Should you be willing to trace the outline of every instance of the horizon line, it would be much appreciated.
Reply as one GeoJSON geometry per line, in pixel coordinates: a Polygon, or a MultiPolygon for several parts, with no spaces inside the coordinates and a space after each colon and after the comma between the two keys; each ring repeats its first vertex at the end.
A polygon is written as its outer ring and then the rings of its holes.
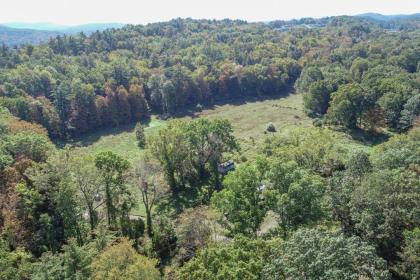
{"type": "Polygon", "coordinates": [[[144,25],[156,23],[167,22],[177,19],[207,20],[214,20],[219,21],[228,19],[229,20],[237,20],[244,21],[250,23],[260,23],[276,21],[278,20],[283,21],[288,21],[304,19],[320,19],[332,17],[349,16],[360,16],[369,14],[373,14],[385,16],[410,16],[420,14],[420,12],[408,13],[399,13],[395,14],[391,13],[365,12],[366,13],[348,14],[329,15],[320,17],[314,16],[306,16],[290,18],[282,18],[262,20],[250,20],[239,18],[205,18],[183,17],[175,17],[170,19],[164,20],[160,20],[152,21],[144,23],[138,22],[109,21],[91,21],[83,22],[72,24],[67,24],[50,21],[14,21],[0,22],[0,25],[22,24],[33,25],[54,25],[58,27],[66,28],[77,27],[82,25],[99,24],[112,24],[135,25],[144,25]]]}

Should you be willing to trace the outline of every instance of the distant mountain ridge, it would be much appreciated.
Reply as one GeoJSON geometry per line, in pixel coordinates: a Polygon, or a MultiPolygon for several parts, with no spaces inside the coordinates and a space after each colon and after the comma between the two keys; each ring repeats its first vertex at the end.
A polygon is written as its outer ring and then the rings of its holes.
{"type": "Polygon", "coordinates": [[[69,27],[69,26],[55,24],[51,23],[43,22],[36,23],[16,22],[11,22],[7,23],[0,23],[2,25],[10,28],[21,29],[41,30],[42,31],[55,31],[62,30],[69,27]]]}
{"type": "Polygon", "coordinates": [[[106,29],[113,28],[121,28],[126,24],[120,23],[91,23],[79,25],[70,26],[66,25],[62,25],[51,23],[45,23],[41,22],[37,23],[15,22],[9,23],[0,23],[2,25],[10,28],[21,29],[28,29],[42,31],[56,31],[68,34],[70,33],[89,32],[101,31],[106,29]]]}
{"type": "Polygon", "coordinates": [[[26,44],[30,43],[32,44],[36,44],[47,41],[49,38],[54,37],[61,34],[60,32],[54,31],[37,30],[29,29],[24,29],[12,28],[5,26],[0,25],[0,44],[4,44],[10,46],[26,44]]]}
{"type": "Polygon", "coordinates": [[[91,33],[97,31],[101,31],[112,28],[120,28],[124,26],[126,24],[118,23],[89,23],[91,24],[86,24],[74,26],[71,26],[61,30],[58,31],[60,31],[67,34],[78,33],[82,32],[87,33],[91,33]]]}
{"type": "MultiPolygon", "coordinates": [[[[48,41],[49,39],[58,35],[62,35],[66,34],[71,35],[83,32],[88,35],[96,31],[101,31],[112,28],[120,28],[126,25],[122,23],[94,23],[71,26],[62,25],[44,22],[33,23],[19,22],[12,22],[8,23],[0,23],[0,45],[3,44],[10,46],[26,44],[30,43],[35,44],[48,41]]],[[[381,27],[392,29],[398,27],[398,23],[413,19],[420,19],[420,13],[410,14],[404,15],[406,14],[385,15],[378,13],[365,13],[354,16],[357,17],[362,18],[378,22],[381,27]]],[[[306,22],[317,21],[330,18],[326,17],[321,19],[307,18],[296,19],[287,21],[280,20],[271,22],[280,22],[284,24],[287,24],[291,22],[306,22]]]]}
{"type": "Polygon", "coordinates": [[[4,44],[10,46],[26,44],[30,43],[35,44],[48,41],[52,37],[66,34],[71,35],[83,32],[88,35],[96,31],[102,31],[111,28],[121,28],[126,24],[118,23],[95,23],[72,26],[67,26],[48,23],[30,23],[16,22],[14,23],[10,23],[0,24],[0,44],[4,44]]]}
{"type": "Polygon", "coordinates": [[[385,15],[378,13],[364,13],[362,14],[356,15],[357,17],[368,18],[380,21],[385,21],[402,19],[419,18],[420,18],[420,13],[408,14],[401,14],[389,15],[385,15]]]}

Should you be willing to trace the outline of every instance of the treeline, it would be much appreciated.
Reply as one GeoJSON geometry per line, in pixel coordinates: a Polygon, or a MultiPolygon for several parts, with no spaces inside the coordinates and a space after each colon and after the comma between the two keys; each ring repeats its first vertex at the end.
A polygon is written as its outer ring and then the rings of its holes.
{"type": "Polygon", "coordinates": [[[409,74],[396,67],[390,66],[374,66],[367,60],[356,60],[352,65],[349,72],[344,69],[337,69],[333,77],[327,72],[332,70],[329,66],[323,67],[307,67],[296,85],[302,91],[306,92],[304,96],[304,103],[307,114],[315,119],[315,124],[337,124],[352,129],[358,128],[373,131],[388,128],[394,131],[401,132],[406,131],[417,122],[420,111],[420,95],[417,73],[409,74]]]}
{"type": "MultiPolygon", "coordinates": [[[[304,94],[304,103],[307,114],[314,118],[314,123],[318,125],[326,124],[339,125],[352,129],[356,128],[373,131],[387,128],[397,132],[406,131],[419,121],[420,107],[420,90],[419,77],[420,55],[420,39],[418,31],[407,34],[383,34],[374,39],[364,42],[363,40],[352,46],[342,46],[330,52],[325,59],[313,60],[306,65],[295,85],[296,89],[304,94]],[[399,41],[394,40],[399,37],[399,41]]],[[[366,26],[356,32],[371,36],[373,30],[366,26]]]]}

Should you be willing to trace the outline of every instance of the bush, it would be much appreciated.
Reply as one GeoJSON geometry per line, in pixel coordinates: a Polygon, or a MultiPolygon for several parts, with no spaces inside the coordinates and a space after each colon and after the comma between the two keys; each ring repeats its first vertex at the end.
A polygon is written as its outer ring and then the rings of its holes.
{"type": "Polygon", "coordinates": [[[201,104],[197,104],[196,107],[196,111],[201,112],[203,110],[203,106],[201,104]]]}
{"type": "Polygon", "coordinates": [[[144,128],[142,124],[141,123],[137,123],[135,129],[135,133],[138,147],[143,148],[146,146],[146,136],[145,138],[144,128]]]}
{"type": "Polygon", "coordinates": [[[273,123],[272,124],[271,122],[267,124],[266,129],[267,132],[276,132],[276,129],[273,123]]]}
{"type": "Polygon", "coordinates": [[[312,122],[315,127],[322,127],[323,125],[323,120],[319,118],[317,118],[312,121],[314,122],[312,122]]]}

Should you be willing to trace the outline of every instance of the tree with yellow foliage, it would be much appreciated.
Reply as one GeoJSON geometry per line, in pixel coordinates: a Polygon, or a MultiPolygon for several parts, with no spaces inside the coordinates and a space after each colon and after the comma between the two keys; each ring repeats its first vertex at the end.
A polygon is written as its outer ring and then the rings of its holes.
{"type": "Polygon", "coordinates": [[[133,249],[132,244],[129,240],[124,238],[121,242],[105,249],[92,264],[92,280],[105,280],[103,279],[111,280],[115,279],[136,280],[149,280],[160,279],[160,275],[159,270],[155,267],[157,263],[155,259],[151,259],[139,254],[133,249]]]}

